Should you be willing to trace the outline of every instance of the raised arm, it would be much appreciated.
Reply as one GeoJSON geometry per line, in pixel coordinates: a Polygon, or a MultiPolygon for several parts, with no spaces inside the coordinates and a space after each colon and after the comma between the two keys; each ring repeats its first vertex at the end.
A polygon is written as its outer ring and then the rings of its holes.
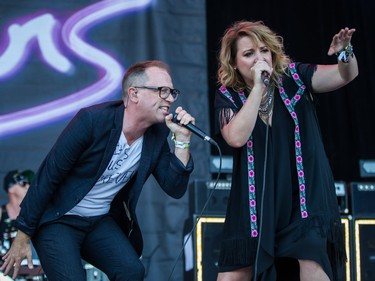
{"type": "Polygon", "coordinates": [[[336,54],[338,57],[338,63],[331,65],[318,65],[317,70],[314,74],[312,80],[312,85],[314,92],[318,93],[329,92],[335,90],[344,86],[353,80],[359,73],[357,60],[356,60],[351,43],[351,39],[355,29],[344,28],[334,35],[328,51],[329,56],[336,54]]]}

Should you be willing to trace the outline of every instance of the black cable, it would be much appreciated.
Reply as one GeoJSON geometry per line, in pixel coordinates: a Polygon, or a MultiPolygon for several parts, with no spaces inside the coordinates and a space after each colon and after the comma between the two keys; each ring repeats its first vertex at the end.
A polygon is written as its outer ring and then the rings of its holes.
{"type": "Polygon", "coordinates": [[[187,243],[191,237],[194,232],[199,221],[205,211],[212,196],[214,191],[215,191],[217,184],[220,178],[222,162],[222,155],[220,147],[216,142],[212,143],[217,147],[219,154],[220,163],[219,164],[218,174],[213,187],[209,194],[209,195],[200,213],[196,218],[196,222],[194,224],[192,229],[189,233],[187,237],[177,258],[176,259],[168,279],[168,281],[172,281],[174,279],[171,279],[176,266],[178,261],[180,258],[185,248],[187,243]]]}
{"type": "MultiPolygon", "coordinates": [[[[260,244],[262,233],[263,218],[264,202],[264,198],[266,182],[267,163],[268,153],[268,145],[269,125],[269,116],[268,116],[266,121],[266,131],[264,159],[263,172],[263,181],[262,188],[260,205],[259,226],[259,233],[257,246],[255,259],[253,276],[252,280],[256,281],[258,272],[258,259],[260,248],[260,244]]],[[[273,93],[268,93],[271,94],[273,93]]]]}

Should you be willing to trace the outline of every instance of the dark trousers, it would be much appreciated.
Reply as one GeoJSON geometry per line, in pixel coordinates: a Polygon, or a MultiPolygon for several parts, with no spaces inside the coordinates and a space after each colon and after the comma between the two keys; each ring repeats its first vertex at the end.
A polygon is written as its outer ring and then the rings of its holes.
{"type": "Polygon", "coordinates": [[[111,281],[139,281],[144,280],[144,267],[134,249],[125,235],[113,219],[109,215],[87,218],[76,216],[66,215],[58,220],[43,226],[39,229],[33,240],[34,245],[37,251],[43,269],[49,281],[86,281],[86,272],[82,265],[82,259],[104,272],[111,281]]]}

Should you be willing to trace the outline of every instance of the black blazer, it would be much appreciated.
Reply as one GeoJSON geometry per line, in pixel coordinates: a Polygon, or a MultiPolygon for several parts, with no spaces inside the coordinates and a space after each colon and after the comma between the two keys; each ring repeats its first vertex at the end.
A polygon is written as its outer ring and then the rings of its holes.
{"type": "MultiPolygon", "coordinates": [[[[31,237],[36,234],[38,227],[59,218],[74,207],[91,190],[108,165],[114,152],[121,133],[124,113],[123,101],[114,101],[88,107],[80,110],[64,130],[42,163],[21,205],[21,210],[16,222],[16,226],[31,237]]],[[[186,191],[190,174],[193,169],[192,157],[186,168],[170,150],[167,140],[169,130],[165,124],[157,124],[150,127],[145,133],[143,147],[138,171],[133,177],[116,196],[111,205],[110,213],[128,236],[137,252],[141,255],[143,244],[135,213],[136,205],[143,186],[148,177],[152,174],[166,193],[175,198],[180,198],[186,191]]]]}

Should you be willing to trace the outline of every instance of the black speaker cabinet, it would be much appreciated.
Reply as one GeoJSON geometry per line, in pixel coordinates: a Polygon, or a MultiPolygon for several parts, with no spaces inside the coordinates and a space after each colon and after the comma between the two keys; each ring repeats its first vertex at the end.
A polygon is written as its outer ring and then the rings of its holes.
{"type": "Polygon", "coordinates": [[[360,219],[354,219],[354,229],[355,251],[355,271],[356,281],[375,281],[375,218],[368,219],[362,218],[360,219]]]}
{"type": "Polygon", "coordinates": [[[351,193],[352,213],[353,217],[359,217],[364,218],[375,217],[375,182],[351,182],[351,193]]]}
{"type": "MultiPolygon", "coordinates": [[[[194,261],[194,281],[207,281],[216,280],[218,272],[217,266],[218,262],[220,248],[220,244],[222,237],[222,229],[225,217],[221,215],[214,216],[201,216],[197,224],[194,235],[194,250],[195,254],[194,261]]],[[[352,265],[351,232],[351,216],[346,216],[341,218],[341,220],[344,230],[345,247],[347,254],[347,262],[345,270],[346,276],[346,281],[351,281],[352,270],[351,272],[352,265]]],[[[198,215],[194,215],[194,222],[198,220],[198,215]]],[[[366,281],[371,279],[361,279],[366,281]]],[[[375,230],[375,221],[374,223],[374,232],[375,230]]],[[[375,234],[373,236],[375,240],[375,234]]]]}
{"type": "MultiPolygon", "coordinates": [[[[195,234],[195,277],[194,281],[205,281],[216,280],[218,271],[217,266],[220,248],[220,244],[222,236],[222,230],[223,224],[225,219],[224,216],[202,216],[199,220],[196,227],[195,234]]],[[[199,218],[194,215],[194,222],[199,218]]]]}
{"type": "Polygon", "coordinates": [[[338,202],[340,214],[344,215],[345,214],[349,214],[348,196],[347,191],[347,186],[346,182],[340,181],[336,181],[335,183],[336,195],[338,202]]]}
{"type": "Polygon", "coordinates": [[[219,181],[216,186],[214,181],[196,180],[190,184],[189,189],[189,196],[190,214],[200,214],[206,204],[205,209],[203,213],[205,215],[225,215],[228,201],[231,184],[230,181],[224,180],[219,181]]]}
{"type": "Polygon", "coordinates": [[[352,246],[352,237],[351,233],[352,233],[351,229],[352,223],[351,224],[352,219],[351,216],[346,216],[341,218],[341,220],[344,230],[344,236],[345,248],[347,256],[347,262],[345,268],[345,277],[346,275],[345,281],[351,281],[352,279],[352,267],[353,261],[352,263],[353,256],[352,249],[351,244],[352,246]]]}

